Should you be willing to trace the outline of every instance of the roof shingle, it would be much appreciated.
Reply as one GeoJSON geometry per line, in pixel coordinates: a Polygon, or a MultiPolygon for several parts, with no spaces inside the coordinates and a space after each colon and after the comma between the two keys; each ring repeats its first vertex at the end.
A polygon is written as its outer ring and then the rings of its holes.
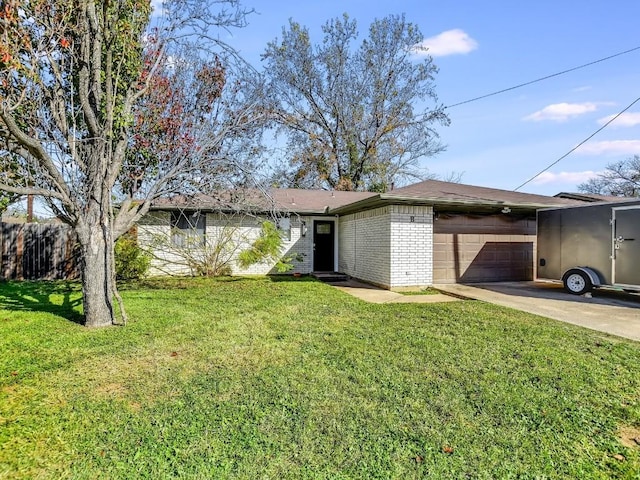
{"type": "Polygon", "coordinates": [[[335,191],[294,189],[272,189],[264,193],[257,190],[239,191],[232,194],[224,192],[217,196],[201,195],[190,197],[180,195],[167,198],[162,198],[155,200],[151,208],[156,210],[186,208],[194,208],[216,210],[216,209],[229,210],[244,209],[260,211],[276,210],[286,212],[295,212],[301,214],[320,214],[325,213],[330,209],[341,207],[376,195],[375,193],[368,192],[335,191]]]}
{"type": "Polygon", "coordinates": [[[538,208],[578,205],[585,203],[574,199],[560,198],[433,180],[428,180],[384,193],[293,189],[271,189],[266,194],[256,190],[240,192],[224,193],[216,197],[200,195],[192,197],[179,196],[157,200],[153,205],[153,209],[168,209],[185,208],[268,211],[273,210],[284,212],[303,214],[341,214],[395,203],[431,205],[438,207],[462,207],[471,209],[511,207],[530,212],[538,208]]]}
{"type": "Polygon", "coordinates": [[[384,196],[389,197],[412,197],[437,201],[445,201],[449,203],[457,201],[466,203],[468,202],[513,205],[545,205],[552,206],[577,204],[574,200],[546,196],[470,185],[433,180],[428,180],[390,191],[384,196]]]}

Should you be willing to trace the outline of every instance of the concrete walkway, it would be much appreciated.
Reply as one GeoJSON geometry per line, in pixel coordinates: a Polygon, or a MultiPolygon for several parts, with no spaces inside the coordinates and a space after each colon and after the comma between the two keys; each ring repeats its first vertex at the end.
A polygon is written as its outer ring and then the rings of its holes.
{"type": "Polygon", "coordinates": [[[379,304],[390,303],[433,303],[457,301],[461,298],[441,293],[435,294],[413,295],[405,295],[387,290],[364,283],[352,280],[341,282],[333,282],[330,284],[341,290],[366,302],[379,304]]]}
{"type": "Polygon", "coordinates": [[[331,283],[337,288],[366,302],[382,304],[387,303],[432,303],[457,301],[463,298],[483,301],[511,308],[630,339],[640,341],[640,295],[631,295],[601,290],[595,290],[592,296],[577,296],[566,293],[559,284],[544,282],[507,282],[467,285],[458,284],[434,285],[434,288],[445,293],[430,295],[404,295],[353,280],[331,283]]]}

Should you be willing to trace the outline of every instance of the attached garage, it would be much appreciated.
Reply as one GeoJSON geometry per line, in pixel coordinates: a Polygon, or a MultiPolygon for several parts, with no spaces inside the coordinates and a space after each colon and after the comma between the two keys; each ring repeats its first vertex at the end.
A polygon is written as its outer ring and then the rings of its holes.
{"type": "Polygon", "coordinates": [[[434,219],[433,260],[433,283],[465,283],[499,281],[517,281],[532,280],[534,276],[534,260],[536,229],[535,218],[514,216],[503,214],[478,214],[437,212],[434,219]]]}
{"type": "Polygon", "coordinates": [[[340,217],[339,268],[348,275],[393,289],[430,284],[533,280],[534,276],[534,258],[536,235],[536,210],[553,205],[573,205],[583,203],[576,200],[552,197],[432,180],[427,181],[375,195],[328,211],[340,217]],[[375,212],[386,214],[375,219],[385,219],[384,223],[369,221],[375,212]],[[353,220],[359,220],[358,229],[353,229],[353,220]]]}

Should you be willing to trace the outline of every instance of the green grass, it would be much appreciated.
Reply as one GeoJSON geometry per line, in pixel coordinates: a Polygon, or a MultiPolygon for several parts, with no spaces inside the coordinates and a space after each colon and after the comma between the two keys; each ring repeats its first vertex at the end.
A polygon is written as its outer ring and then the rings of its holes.
{"type": "Polygon", "coordinates": [[[88,331],[76,323],[80,313],[78,286],[61,283],[3,283],[0,291],[0,478],[41,478],[116,479],[136,478],[348,479],[578,478],[583,479],[640,478],[640,449],[631,441],[623,445],[620,432],[640,436],[640,344],[476,301],[435,304],[367,304],[313,280],[233,279],[173,279],[130,285],[122,290],[132,320],[127,326],[88,331]]]}

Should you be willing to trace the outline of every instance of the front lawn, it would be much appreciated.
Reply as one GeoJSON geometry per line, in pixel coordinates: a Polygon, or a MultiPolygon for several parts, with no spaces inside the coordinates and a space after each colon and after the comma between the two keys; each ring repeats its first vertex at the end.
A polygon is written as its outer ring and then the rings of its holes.
{"type": "Polygon", "coordinates": [[[61,283],[0,283],[0,478],[201,478],[286,479],[535,478],[640,478],[640,412],[640,344],[476,301],[435,304],[368,304],[308,278],[284,280],[234,278],[223,280],[193,279],[152,280],[122,290],[132,321],[126,326],[91,331],[79,326],[78,285],[61,283]]]}

